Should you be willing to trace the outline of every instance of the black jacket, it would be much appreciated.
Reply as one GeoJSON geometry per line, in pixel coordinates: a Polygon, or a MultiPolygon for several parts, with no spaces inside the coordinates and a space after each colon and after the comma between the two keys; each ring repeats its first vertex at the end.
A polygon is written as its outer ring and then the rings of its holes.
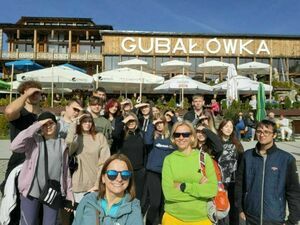
{"type": "Polygon", "coordinates": [[[244,212],[246,214],[247,220],[251,223],[259,225],[261,215],[263,220],[263,225],[272,224],[283,224],[285,220],[286,206],[286,202],[288,203],[289,211],[288,221],[286,221],[286,224],[297,224],[300,218],[300,187],[295,158],[290,154],[278,148],[275,144],[269,149],[268,148],[266,157],[262,157],[258,152],[259,144],[257,144],[256,148],[248,150],[244,154],[237,175],[235,190],[235,202],[240,212],[244,212]],[[261,212],[261,206],[263,209],[261,212]]]}

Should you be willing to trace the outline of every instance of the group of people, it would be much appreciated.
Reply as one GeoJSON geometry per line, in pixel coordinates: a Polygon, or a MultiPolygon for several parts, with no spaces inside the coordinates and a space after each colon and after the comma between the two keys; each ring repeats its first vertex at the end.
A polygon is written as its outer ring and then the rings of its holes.
{"type": "Polygon", "coordinates": [[[10,123],[12,157],[9,161],[5,179],[2,185],[4,194],[1,206],[1,223],[10,224],[33,225],[37,223],[45,225],[55,225],[58,217],[63,225],[105,224],[134,225],[176,225],[237,224],[244,222],[249,225],[264,224],[296,224],[300,217],[300,190],[295,158],[277,147],[273,140],[276,135],[276,124],[269,120],[263,120],[257,124],[255,134],[258,141],[256,147],[245,152],[235,132],[235,122],[227,119],[222,120],[218,128],[215,127],[213,111],[204,109],[204,96],[198,95],[193,96],[192,104],[193,109],[180,118],[171,110],[162,111],[149,102],[142,102],[134,106],[128,98],[121,102],[115,99],[106,99],[105,88],[98,88],[89,99],[86,108],[76,99],[71,99],[59,119],[52,112],[43,111],[39,104],[42,91],[40,83],[33,81],[26,81],[19,86],[21,96],[6,107],[5,114],[10,123]],[[231,206],[227,217],[213,222],[208,213],[208,204],[218,193],[218,181],[214,165],[216,161],[222,173],[221,182],[228,194],[228,198],[231,206]],[[53,205],[41,197],[48,185],[53,180],[60,184],[56,192],[63,196],[64,201],[59,205],[53,205]],[[289,217],[285,217],[286,201],[289,208],[289,217]],[[201,163],[205,164],[205,174],[201,169],[201,163]],[[203,162],[200,161],[200,155],[204,156],[203,162]]]}

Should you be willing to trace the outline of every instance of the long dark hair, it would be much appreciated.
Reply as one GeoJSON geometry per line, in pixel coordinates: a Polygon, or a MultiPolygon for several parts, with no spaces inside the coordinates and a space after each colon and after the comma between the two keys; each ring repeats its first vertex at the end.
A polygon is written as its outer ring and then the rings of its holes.
{"type": "Polygon", "coordinates": [[[92,125],[90,131],[89,129],[89,134],[92,135],[94,141],[95,139],[95,137],[97,133],[96,130],[95,124],[92,116],[91,113],[86,110],[82,110],[84,111],[81,111],[80,115],[81,115],[85,114],[86,115],[81,118],[80,119],[79,123],[76,127],[76,133],[81,135],[83,134],[82,127],[83,119],[88,118],[90,118],[92,122],[92,125]]]}
{"type": "Polygon", "coordinates": [[[130,195],[131,197],[130,201],[131,200],[133,200],[136,196],[135,186],[133,174],[133,168],[131,163],[127,156],[123,155],[125,154],[121,154],[117,153],[119,154],[115,154],[109,157],[105,162],[102,169],[99,182],[99,191],[98,198],[104,198],[106,190],[105,184],[102,181],[102,177],[105,176],[107,169],[111,162],[115,160],[119,160],[125,162],[128,168],[128,170],[132,172],[132,175],[129,181],[129,184],[126,190],[130,195]]]}
{"type": "Polygon", "coordinates": [[[229,119],[223,119],[219,125],[218,131],[218,135],[219,135],[222,141],[223,141],[223,138],[222,138],[224,134],[223,135],[222,128],[229,122],[231,122],[233,126],[233,130],[230,136],[229,137],[230,142],[235,145],[236,149],[238,153],[243,153],[244,150],[242,145],[238,139],[237,138],[235,134],[235,129],[233,120],[229,119]]]}

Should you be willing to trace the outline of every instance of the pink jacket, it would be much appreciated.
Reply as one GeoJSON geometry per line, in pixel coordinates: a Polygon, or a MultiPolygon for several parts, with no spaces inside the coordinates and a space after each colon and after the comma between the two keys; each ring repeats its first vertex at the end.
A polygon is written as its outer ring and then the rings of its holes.
{"type": "MultiPolygon", "coordinates": [[[[27,197],[30,188],[33,181],[39,155],[39,141],[37,131],[40,130],[41,126],[39,122],[37,122],[32,125],[26,129],[20,132],[10,145],[10,149],[15,152],[20,153],[25,153],[26,158],[19,176],[18,180],[18,184],[19,192],[25,197],[27,197]]],[[[66,144],[62,141],[62,147],[63,151],[62,154],[63,158],[62,163],[62,174],[60,179],[62,195],[66,196],[67,200],[74,200],[72,189],[71,179],[70,172],[68,166],[68,153],[66,144]]]]}

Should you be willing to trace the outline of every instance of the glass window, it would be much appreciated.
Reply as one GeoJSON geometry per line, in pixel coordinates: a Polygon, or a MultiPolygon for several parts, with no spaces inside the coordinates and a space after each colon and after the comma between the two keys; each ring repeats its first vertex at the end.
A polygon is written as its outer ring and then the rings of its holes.
{"type": "Polygon", "coordinates": [[[105,67],[104,69],[105,71],[109,70],[112,70],[118,68],[118,62],[120,61],[120,57],[118,56],[105,56],[104,59],[105,64],[104,62],[105,67]]]}
{"type": "Polygon", "coordinates": [[[233,64],[236,66],[237,66],[237,58],[235,57],[223,57],[223,62],[233,64]]]}
{"type": "Polygon", "coordinates": [[[289,59],[289,71],[290,73],[294,73],[299,74],[300,72],[300,59],[289,59]]]}
{"type": "Polygon", "coordinates": [[[270,64],[270,59],[268,58],[256,58],[256,61],[259,62],[267,64],[270,64]]]}
{"type": "Polygon", "coordinates": [[[48,52],[53,53],[58,53],[58,45],[50,44],[48,46],[48,52]]]}
{"type": "Polygon", "coordinates": [[[161,69],[161,63],[169,61],[171,59],[168,57],[155,57],[155,67],[156,73],[160,73],[159,72],[161,69]]]}
{"type": "Polygon", "coordinates": [[[239,58],[239,64],[242,64],[254,61],[253,58],[239,58]]]}
{"type": "Polygon", "coordinates": [[[194,57],[190,57],[189,61],[193,64],[191,66],[190,68],[191,72],[196,74],[199,73],[199,69],[198,65],[204,62],[204,58],[194,57]]]}
{"type": "Polygon", "coordinates": [[[140,59],[146,61],[148,63],[147,66],[149,69],[154,70],[153,63],[153,57],[152,56],[148,57],[147,56],[143,57],[139,57],[140,59]]]}
{"type": "Polygon", "coordinates": [[[67,53],[68,47],[67,45],[59,45],[58,48],[58,52],[61,53],[67,53]]]}

